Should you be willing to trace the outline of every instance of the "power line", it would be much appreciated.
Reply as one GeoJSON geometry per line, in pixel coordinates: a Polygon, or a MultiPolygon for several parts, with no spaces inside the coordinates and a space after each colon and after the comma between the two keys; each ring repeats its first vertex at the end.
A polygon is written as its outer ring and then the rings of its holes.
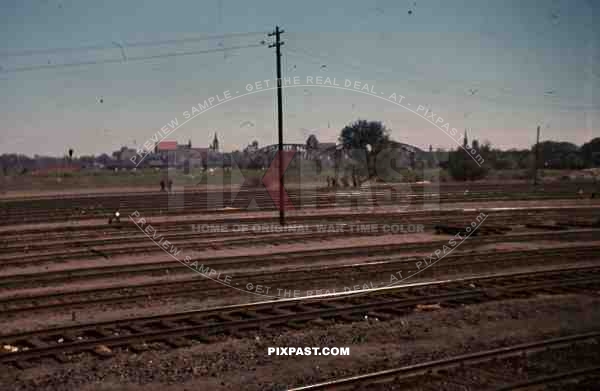
{"type": "MultiPolygon", "coordinates": [[[[202,50],[194,51],[174,52],[148,56],[127,57],[126,61],[128,62],[149,60],[163,58],[185,56],[206,54],[234,50],[260,47],[264,47],[265,43],[258,43],[260,44],[255,44],[240,46],[236,46],[224,48],[202,50]]],[[[59,64],[40,65],[19,67],[15,68],[3,69],[0,73],[11,73],[50,69],[57,69],[71,67],[94,65],[117,63],[123,63],[124,59],[120,57],[114,59],[98,60],[59,64]]]]}
{"type": "MultiPolygon", "coordinates": [[[[166,40],[143,41],[133,42],[121,42],[121,45],[126,48],[160,46],[187,43],[198,42],[210,40],[217,40],[227,38],[241,37],[261,35],[267,34],[267,32],[247,32],[245,33],[233,33],[217,35],[166,40]]],[[[66,48],[33,49],[29,49],[18,51],[10,51],[0,52],[0,57],[20,57],[24,56],[49,54],[66,53],[81,51],[88,51],[114,49],[114,41],[109,44],[103,44],[66,48]]]]}

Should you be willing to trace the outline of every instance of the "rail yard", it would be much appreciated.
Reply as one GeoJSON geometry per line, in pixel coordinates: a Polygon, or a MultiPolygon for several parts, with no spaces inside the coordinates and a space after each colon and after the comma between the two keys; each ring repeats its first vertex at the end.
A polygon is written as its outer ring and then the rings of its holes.
{"type": "Polygon", "coordinates": [[[600,198],[591,196],[599,189],[592,183],[548,184],[536,189],[527,183],[505,184],[480,183],[345,190],[326,188],[310,193],[291,189],[285,227],[279,226],[277,205],[265,194],[248,191],[193,189],[173,193],[126,190],[116,193],[80,193],[1,198],[0,202],[0,383],[16,390],[61,389],[193,390],[450,389],[537,389],[551,385],[557,389],[590,389],[600,380],[600,198]],[[348,348],[348,355],[305,354],[312,348],[348,348]]]}
{"type": "Polygon", "coordinates": [[[0,16],[4,39],[0,41],[0,377],[0,391],[226,391],[399,390],[403,391],[600,390],[600,104],[599,95],[600,1],[314,1],[119,1],[3,1],[0,16]]]}

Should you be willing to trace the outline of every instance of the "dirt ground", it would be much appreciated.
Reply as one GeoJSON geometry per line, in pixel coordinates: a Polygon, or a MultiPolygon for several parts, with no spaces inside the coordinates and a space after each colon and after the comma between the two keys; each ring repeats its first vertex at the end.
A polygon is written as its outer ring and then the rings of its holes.
{"type": "MultiPolygon", "coordinates": [[[[600,329],[600,292],[591,292],[587,295],[542,295],[527,299],[516,299],[457,307],[446,307],[430,312],[417,312],[388,321],[373,319],[350,323],[322,321],[301,330],[278,328],[257,331],[242,339],[222,335],[210,344],[195,343],[192,347],[175,349],[157,346],[149,351],[138,353],[115,349],[112,357],[103,359],[90,354],[74,355],[69,363],[59,363],[49,359],[29,369],[0,368],[0,390],[200,390],[277,390],[470,352],[580,332],[594,331],[600,329]],[[350,356],[300,356],[288,357],[267,355],[267,347],[350,347],[350,356]]],[[[84,305],[74,309],[59,309],[20,312],[16,315],[0,314],[0,343],[2,334],[98,321],[168,313],[267,300],[240,292],[221,294],[193,294],[146,298],[133,302],[104,305],[84,305]]],[[[216,248],[198,251],[193,248],[182,253],[208,262],[226,256],[264,256],[281,253],[283,262],[266,266],[254,265],[219,268],[221,272],[243,277],[244,273],[279,272],[298,267],[356,265],[384,260],[387,256],[350,255],[334,259],[319,259],[309,264],[305,258],[284,262],[283,254],[312,249],[350,248],[361,245],[369,246],[396,243],[428,243],[446,240],[451,237],[424,232],[415,234],[323,238],[294,243],[216,248]]],[[[543,236],[539,240],[524,242],[512,241],[508,238],[492,244],[477,244],[467,241],[456,251],[471,254],[474,262],[472,268],[451,267],[442,263],[432,268],[436,273],[417,277],[414,281],[428,281],[504,272],[531,271],[555,267],[597,265],[595,257],[562,260],[558,257],[502,264],[485,263],[487,253],[503,251],[529,250],[562,246],[584,247],[599,243],[593,240],[565,242],[549,240],[543,236]]],[[[172,273],[155,273],[81,279],[73,277],[71,281],[0,289],[0,299],[11,297],[119,286],[124,296],[138,285],[150,282],[190,280],[192,273],[172,273]]],[[[174,260],[163,253],[155,252],[141,255],[116,255],[109,258],[85,258],[51,262],[33,262],[27,266],[5,266],[0,269],[0,280],[10,281],[11,276],[82,269],[103,266],[135,266],[174,260]]],[[[581,201],[546,201],[469,203],[442,205],[442,208],[486,208],[549,207],[599,205],[600,200],[581,201]]],[[[347,285],[362,281],[355,275],[328,275],[315,285],[306,275],[305,280],[292,282],[302,289],[312,289],[319,284],[338,283],[347,285]]],[[[430,251],[400,250],[393,255],[404,257],[425,257],[436,249],[430,251]]],[[[193,216],[155,217],[152,221],[187,221],[193,216]]],[[[334,210],[305,210],[296,213],[311,214],[328,212],[347,213],[339,208],[334,210]]],[[[269,212],[234,214],[245,217],[275,215],[269,212]]],[[[37,224],[47,228],[78,223],[37,224]]],[[[204,216],[207,221],[215,216],[204,216]]],[[[148,246],[157,246],[149,240],[148,246]]]]}
{"type": "Polygon", "coordinates": [[[384,322],[373,319],[352,323],[331,323],[324,327],[318,324],[302,331],[279,329],[263,331],[245,339],[223,337],[211,344],[199,344],[176,350],[152,350],[141,353],[121,352],[107,359],[99,359],[90,355],[74,356],[71,363],[63,364],[48,361],[44,365],[25,370],[4,369],[0,371],[1,390],[154,390],[158,391],[203,390],[278,390],[353,375],[514,344],[584,332],[596,331],[600,326],[600,296],[563,295],[559,296],[546,296],[441,309],[433,312],[415,312],[407,316],[384,322]],[[276,356],[267,354],[267,347],[350,347],[350,356],[276,356]]]}

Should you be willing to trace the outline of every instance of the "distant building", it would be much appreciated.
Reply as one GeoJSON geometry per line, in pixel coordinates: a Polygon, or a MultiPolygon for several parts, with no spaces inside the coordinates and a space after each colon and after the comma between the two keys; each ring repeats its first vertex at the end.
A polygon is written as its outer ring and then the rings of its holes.
{"type": "MultiPolygon", "coordinates": [[[[178,164],[180,160],[185,160],[185,151],[189,149],[189,144],[179,144],[174,140],[162,140],[156,144],[155,149],[155,153],[160,161],[162,161],[165,166],[173,166],[178,164]]],[[[156,166],[156,163],[153,164],[156,166]]]]}
{"type": "Polygon", "coordinates": [[[136,150],[132,148],[129,148],[125,146],[123,146],[120,150],[113,152],[112,156],[114,160],[119,161],[130,161],[131,157],[135,156],[136,154],[136,150]]]}
{"type": "Polygon", "coordinates": [[[112,161],[108,163],[105,167],[110,168],[131,168],[135,166],[130,159],[134,156],[136,156],[137,152],[134,148],[129,148],[124,145],[121,149],[112,153],[112,157],[113,157],[112,161]]]}
{"type": "Polygon", "coordinates": [[[219,152],[219,142],[216,131],[214,135],[213,141],[210,147],[210,150],[214,152],[219,152]]]}
{"type": "MultiPolygon", "coordinates": [[[[164,166],[168,166],[182,168],[186,167],[189,168],[223,167],[227,155],[219,152],[219,142],[216,132],[213,141],[209,147],[193,147],[190,139],[187,144],[179,144],[175,141],[169,140],[165,140],[157,143],[154,154],[159,161],[162,161],[164,166]]],[[[151,164],[157,168],[158,163],[151,164]]]]}
{"type": "Polygon", "coordinates": [[[178,149],[178,145],[176,141],[163,140],[156,144],[155,151],[155,153],[161,153],[170,151],[174,151],[178,149]]]}

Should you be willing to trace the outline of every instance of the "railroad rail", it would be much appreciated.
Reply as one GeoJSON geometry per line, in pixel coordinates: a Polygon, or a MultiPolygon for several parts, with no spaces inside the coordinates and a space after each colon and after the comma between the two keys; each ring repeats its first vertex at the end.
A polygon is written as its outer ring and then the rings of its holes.
{"type": "MultiPolygon", "coordinates": [[[[169,204],[169,194],[159,193],[106,196],[69,197],[49,199],[9,200],[0,200],[0,225],[29,222],[77,220],[109,217],[117,208],[125,215],[137,210],[148,216],[189,214],[194,213],[227,213],[224,207],[239,208],[246,209],[253,197],[262,211],[276,211],[276,206],[272,199],[266,194],[243,191],[233,198],[230,192],[186,192],[182,198],[169,204]],[[218,199],[217,203],[210,201],[218,199]]],[[[361,190],[343,189],[338,191],[307,197],[295,190],[288,190],[290,199],[296,208],[326,208],[344,206],[355,204],[402,205],[419,204],[426,202],[445,203],[454,202],[517,200],[578,199],[582,197],[577,191],[582,188],[588,195],[597,190],[593,183],[567,186],[547,186],[544,192],[537,191],[528,186],[520,187],[513,187],[508,191],[502,186],[492,189],[477,190],[477,186],[470,185],[471,191],[445,190],[443,186],[433,192],[423,187],[412,189],[397,187],[399,198],[389,199],[387,190],[361,190]]]]}
{"type": "MultiPolygon", "coordinates": [[[[440,223],[440,217],[436,215],[431,217],[393,218],[383,218],[384,222],[375,218],[371,220],[365,217],[355,216],[352,224],[340,217],[327,224],[309,223],[302,224],[303,228],[292,232],[272,233],[256,231],[257,232],[215,232],[211,233],[189,232],[191,223],[180,223],[179,228],[175,225],[167,225],[163,228],[158,224],[154,228],[165,240],[169,240],[174,247],[198,250],[242,246],[254,246],[275,243],[296,243],[300,241],[317,240],[323,241],[338,237],[380,235],[399,221],[404,228],[431,230],[440,223]],[[368,230],[359,230],[352,227],[368,226],[368,230]],[[179,232],[187,228],[188,232],[179,232]],[[331,232],[328,227],[334,228],[331,232]]],[[[122,254],[144,254],[162,251],[159,247],[152,244],[141,230],[132,223],[126,232],[119,236],[109,235],[102,238],[95,237],[107,232],[100,227],[96,231],[89,231],[93,237],[82,239],[77,237],[69,239],[69,235],[61,234],[50,242],[38,236],[23,235],[20,240],[5,236],[0,250],[0,268],[31,263],[57,262],[81,258],[108,258],[122,254]],[[65,239],[61,243],[58,238],[65,239]]],[[[558,231],[567,231],[570,227],[585,226],[583,221],[600,212],[600,208],[583,208],[579,210],[550,210],[524,211],[513,216],[507,211],[497,212],[487,215],[486,223],[483,229],[506,230],[508,226],[518,224],[531,226],[566,216],[580,221],[570,226],[566,224],[554,227],[558,231]]],[[[460,213],[444,218],[443,223],[455,226],[467,225],[478,216],[477,212],[469,212],[468,214],[460,213]]],[[[290,222],[291,227],[296,223],[290,222]]]]}
{"type": "MultiPolygon", "coordinates": [[[[229,287],[207,279],[199,279],[196,274],[193,278],[179,279],[175,281],[166,281],[134,284],[128,283],[111,287],[84,289],[73,291],[9,297],[0,299],[0,317],[12,315],[22,312],[49,310],[66,310],[84,306],[118,304],[152,298],[198,295],[204,297],[238,293],[229,287]]],[[[263,285],[293,289],[307,288],[305,284],[310,283],[310,289],[314,289],[314,283],[319,282],[320,286],[337,287],[341,292],[340,279],[351,274],[355,280],[372,281],[378,275],[396,274],[398,270],[414,269],[415,263],[421,258],[413,257],[396,257],[392,258],[371,259],[368,263],[360,264],[353,263],[339,266],[303,267],[274,272],[235,274],[236,283],[243,287],[248,283],[259,283],[263,285]]],[[[493,253],[483,252],[458,253],[446,256],[442,262],[419,274],[419,279],[442,275],[450,270],[475,269],[486,271],[505,268],[514,265],[522,266],[525,261],[528,267],[536,266],[563,265],[577,261],[584,262],[593,261],[600,258],[600,245],[584,247],[563,247],[534,250],[501,251],[493,253]]]]}
{"type": "MultiPolygon", "coordinates": [[[[460,193],[467,189],[471,191],[480,191],[492,192],[505,191],[507,184],[516,191],[540,191],[571,192],[581,189],[588,190],[596,188],[594,184],[586,181],[555,183],[545,183],[537,189],[530,182],[521,182],[519,183],[503,181],[499,182],[482,182],[468,183],[462,182],[420,183],[398,183],[392,184],[370,183],[370,188],[375,190],[394,188],[400,190],[410,189],[416,193],[422,193],[432,189],[450,193],[460,193]]],[[[108,191],[104,192],[100,191],[87,193],[76,192],[68,193],[61,189],[59,194],[44,193],[29,195],[10,196],[5,194],[1,197],[0,201],[28,201],[62,199],[73,199],[90,200],[108,196],[117,197],[138,196],[162,194],[158,189],[148,190],[148,187],[139,189],[134,187],[122,192],[108,191]]],[[[241,188],[241,186],[224,184],[221,190],[210,190],[201,185],[193,186],[184,186],[186,192],[197,193],[242,193],[247,190],[241,188]]],[[[317,185],[314,190],[320,192],[334,192],[335,189],[317,185]]],[[[292,185],[288,185],[286,190],[293,194],[299,190],[292,185]]],[[[338,190],[345,190],[341,186],[338,190]]]]}
{"type": "Polygon", "coordinates": [[[100,345],[111,348],[146,349],[149,342],[159,342],[174,347],[186,346],[194,341],[209,342],[212,335],[224,333],[242,336],[245,331],[278,327],[302,328],[315,319],[343,321],[355,321],[368,316],[384,321],[411,312],[417,304],[440,303],[445,306],[480,303],[484,301],[528,295],[540,292],[548,293],[581,292],[596,292],[600,284],[600,268],[596,267],[559,269],[543,272],[517,273],[416,284],[399,287],[373,289],[360,295],[352,294],[335,294],[306,299],[290,299],[274,300],[247,305],[242,305],[93,323],[5,335],[0,337],[0,346],[6,347],[0,357],[0,363],[27,366],[29,361],[51,356],[62,361],[69,359],[69,354],[92,351],[100,345]]]}
{"type": "MultiPolygon", "coordinates": [[[[433,251],[448,244],[448,239],[431,242],[417,242],[335,247],[331,248],[272,252],[268,254],[262,254],[242,256],[226,256],[211,259],[195,258],[191,260],[216,270],[229,270],[246,267],[254,268],[275,265],[290,264],[294,262],[309,265],[313,263],[353,257],[368,257],[373,261],[377,256],[379,261],[403,260],[414,263],[415,258],[402,257],[402,253],[417,252],[429,254],[433,251]]],[[[133,264],[106,265],[82,268],[3,275],[0,279],[0,289],[11,289],[60,283],[78,280],[141,275],[162,275],[189,272],[189,267],[175,260],[169,259],[168,261],[152,262],[141,262],[133,264]]],[[[469,238],[469,247],[502,242],[528,242],[537,240],[586,241],[597,240],[600,234],[600,230],[591,229],[560,232],[527,233],[506,235],[494,235],[469,238]]],[[[578,249],[583,255],[588,251],[596,251],[595,245],[578,249]]],[[[533,253],[545,250],[527,250],[533,253]]]]}
{"type": "MultiPolygon", "coordinates": [[[[585,376],[600,374],[600,365],[578,368],[520,381],[510,380],[525,377],[516,370],[506,370],[500,375],[495,375],[493,367],[510,368],[511,361],[520,359],[524,356],[538,354],[549,356],[549,350],[555,351],[583,344],[596,345],[600,339],[600,332],[589,332],[509,346],[401,367],[324,382],[308,386],[293,388],[288,391],[344,390],[373,389],[379,385],[392,383],[395,389],[409,388],[409,385],[417,385],[439,389],[443,389],[443,384],[466,389],[490,389],[490,385],[481,382],[474,384],[475,375],[483,373],[482,378],[494,378],[496,384],[501,383],[497,390],[513,390],[532,386],[552,383],[585,376]],[[493,362],[493,366],[489,368],[485,365],[493,362]]],[[[553,359],[545,357],[549,362],[553,359]]]]}
{"type": "MultiPolygon", "coordinates": [[[[567,205],[511,207],[449,208],[398,211],[393,210],[345,211],[324,211],[318,214],[296,215],[289,215],[286,221],[290,224],[311,224],[350,221],[357,222],[396,222],[416,223],[430,219],[434,221],[444,221],[449,217],[457,218],[462,217],[468,218],[479,213],[483,213],[506,217],[517,217],[537,216],[546,218],[571,216],[588,221],[600,217],[600,204],[576,205],[571,203],[567,205]]],[[[103,222],[99,224],[71,225],[60,225],[53,227],[19,227],[15,229],[1,229],[4,246],[21,241],[30,241],[55,237],[59,239],[63,238],[72,239],[103,236],[105,234],[115,234],[134,233],[139,229],[127,219],[124,219],[120,225],[110,225],[103,222]]],[[[251,216],[247,217],[242,214],[237,214],[230,217],[199,217],[177,221],[152,221],[153,226],[162,231],[175,232],[189,232],[192,225],[210,224],[214,225],[231,224],[277,224],[278,220],[276,216],[268,214],[262,217],[251,216]]]]}

